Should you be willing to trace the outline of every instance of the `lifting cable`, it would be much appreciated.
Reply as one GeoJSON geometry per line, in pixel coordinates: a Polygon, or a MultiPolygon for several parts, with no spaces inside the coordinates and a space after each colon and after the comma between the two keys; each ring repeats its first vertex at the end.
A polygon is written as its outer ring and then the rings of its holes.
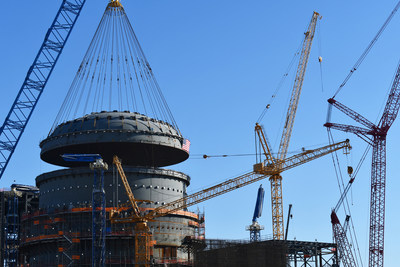
{"type": "MultiPolygon", "coordinates": [[[[258,142],[258,139],[256,135],[255,137],[255,142],[256,152],[254,153],[229,154],[217,154],[213,155],[205,154],[190,154],[190,159],[197,159],[218,158],[237,157],[256,156],[256,162],[261,162],[262,160],[262,154],[263,154],[260,142],[258,142]]],[[[290,151],[286,154],[291,155],[298,154],[303,152],[309,149],[313,149],[316,147],[326,146],[326,144],[316,144],[311,146],[303,147],[299,150],[290,151]]],[[[273,156],[277,156],[278,153],[272,153],[273,156]]]]}
{"type": "MultiPolygon", "coordinates": [[[[355,259],[359,265],[359,266],[363,266],[363,264],[358,242],[351,213],[350,206],[347,195],[343,196],[345,187],[338,156],[336,151],[330,155],[332,156],[333,163],[337,180],[341,197],[341,198],[334,209],[336,213],[340,206],[340,201],[342,201],[344,211],[346,215],[350,215],[350,222],[352,231],[349,230],[351,243],[356,245],[351,246],[356,255],[355,259]]],[[[364,152],[362,157],[356,168],[356,171],[351,175],[351,179],[355,179],[356,176],[369,151],[370,147],[369,144],[364,152]]],[[[328,137],[330,144],[333,144],[334,142],[333,136],[330,129],[327,128],[328,137]]]]}
{"type": "Polygon", "coordinates": [[[321,26],[321,20],[318,20],[317,22],[318,24],[316,28],[317,28],[318,41],[318,45],[319,55],[318,60],[320,69],[320,73],[321,87],[322,92],[324,91],[323,76],[323,72],[322,63],[323,59],[322,54],[322,47],[321,26]]]}
{"type": "Polygon", "coordinates": [[[335,98],[340,91],[345,85],[352,75],[358,68],[361,64],[370,51],[381,35],[395,14],[399,8],[400,6],[400,1],[399,1],[388,17],[375,36],[364,51],[352,68],[349,73],[344,80],[335,93],[332,98],[335,98]]]}
{"type": "Polygon", "coordinates": [[[268,103],[260,115],[257,120],[257,123],[260,123],[273,103],[278,93],[283,86],[286,80],[286,79],[291,71],[293,66],[300,54],[303,42],[301,42],[295,53],[292,58],[288,66],[287,67],[285,72],[281,78],[279,82],[268,103]]]}
{"type": "Polygon", "coordinates": [[[179,132],[177,124],[156,80],[151,67],[141,47],[131,24],[122,6],[112,6],[108,5],[82,61],[54,123],[50,133],[61,123],[92,112],[111,111],[115,110],[121,112],[126,111],[142,113],[154,119],[162,121],[173,127],[179,132]]]}

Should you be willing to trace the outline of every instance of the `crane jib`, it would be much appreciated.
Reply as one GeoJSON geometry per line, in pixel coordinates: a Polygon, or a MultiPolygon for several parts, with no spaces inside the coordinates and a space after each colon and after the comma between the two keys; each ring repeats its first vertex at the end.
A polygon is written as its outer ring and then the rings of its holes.
{"type": "Polygon", "coordinates": [[[0,129],[0,180],[10,160],[30,118],[46,85],[75,24],[86,1],[87,0],[76,0],[72,2],[67,0],[63,1],[53,22],[46,34],[41,47],[26,75],[25,79],[9,112],[5,120],[3,125],[0,129]]]}

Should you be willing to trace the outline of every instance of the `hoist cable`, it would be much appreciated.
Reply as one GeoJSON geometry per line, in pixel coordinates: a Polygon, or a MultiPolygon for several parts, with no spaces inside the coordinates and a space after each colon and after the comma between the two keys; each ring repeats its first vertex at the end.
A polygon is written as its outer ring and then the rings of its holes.
{"type": "Polygon", "coordinates": [[[322,45],[321,28],[321,24],[320,19],[318,22],[317,20],[318,26],[317,28],[318,42],[319,58],[318,58],[320,70],[320,74],[321,86],[322,93],[324,91],[323,76],[322,59],[323,59],[322,54],[322,45]]]}
{"type": "Polygon", "coordinates": [[[266,107],[265,107],[260,115],[257,120],[257,123],[260,123],[270,107],[270,105],[272,105],[278,93],[283,86],[285,81],[289,74],[292,69],[293,66],[296,61],[297,58],[299,57],[303,42],[304,41],[302,41],[296,51],[288,65],[285,72],[279,81],[277,86],[270,99],[266,107]]]}
{"type": "MultiPolygon", "coordinates": [[[[344,190],[345,189],[344,182],[340,166],[339,159],[337,155],[337,150],[332,154],[332,158],[336,176],[338,182],[339,190],[341,197],[340,201],[344,202],[343,208],[345,213],[350,216],[350,220],[352,227],[353,232],[349,231],[350,235],[351,244],[356,244],[352,246],[353,251],[356,256],[355,260],[356,260],[357,264],[361,263],[361,267],[363,265],[359,248],[358,240],[356,234],[353,223],[350,207],[348,200],[347,195],[342,195],[345,193],[344,190]],[[340,176],[340,181],[339,179],[340,176]],[[343,185],[343,190],[342,188],[343,185]]],[[[370,150],[368,148],[364,153],[362,158],[357,167],[357,171],[354,176],[351,177],[355,179],[355,175],[358,173],[359,168],[364,160],[366,153],[370,150]]],[[[327,128],[328,138],[330,143],[333,144],[334,142],[333,136],[329,128],[327,128]]],[[[339,208],[339,202],[334,209],[335,214],[339,208]]]]}
{"type": "Polygon", "coordinates": [[[166,123],[167,127],[172,127],[180,133],[178,126],[175,120],[158,83],[141,47],[131,24],[122,6],[114,7],[109,5],[104,13],[68,91],[67,96],[63,103],[49,134],[61,123],[74,119],[79,116],[84,116],[92,112],[111,111],[128,111],[142,113],[159,123],[162,121],[166,123]]]}
{"type": "Polygon", "coordinates": [[[395,14],[399,8],[400,6],[400,1],[399,1],[386,20],[372,40],[352,68],[349,73],[344,80],[335,93],[332,98],[335,98],[337,95],[345,85],[350,78],[353,74],[358,68],[361,64],[370,51],[381,35],[395,14]]]}

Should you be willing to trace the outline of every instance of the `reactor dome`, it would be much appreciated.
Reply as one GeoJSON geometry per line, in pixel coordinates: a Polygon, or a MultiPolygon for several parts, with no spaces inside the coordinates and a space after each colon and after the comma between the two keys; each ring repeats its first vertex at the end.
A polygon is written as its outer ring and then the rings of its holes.
{"type": "Polygon", "coordinates": [[[179,163],[185,160],[189,157],[188,146],[180,133],[171,125],[165,122],[148,117],[138,113],[132,113],[127,111],[121,112],[117,111],[109,112],[103,111],[94,113],[60,124],[40,143],[41,153],[41,159],[48,163],[66,167],[83,166],[88,164],[84,162],[70,162],[64,161],[61,155],[66,154],[100,154],[107,163],[112,164],[112,158],[115,154],[123,160],[124,165],[139,166],[150,166],[159,167],[171,165],[179,163]]]}

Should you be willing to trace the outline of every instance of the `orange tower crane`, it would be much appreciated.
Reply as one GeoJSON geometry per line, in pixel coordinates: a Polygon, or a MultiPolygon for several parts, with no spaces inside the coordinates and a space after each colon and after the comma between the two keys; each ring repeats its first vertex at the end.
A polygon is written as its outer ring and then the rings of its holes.
{"type": "Polygon", "coordinates": [[[278,170],[277,165],[269,164],[256,164],[254,169],[261,168],[262,171],[259,169],[235,178],[227,180],[219,184],[158,207],[147,213],[142,213],[136,202],[124,172],[120,161],[117,156],[114,156],[114,164],[116,165],[133,209],[131,214],[126,215],[118,210],[114,211],[110,214],[111,223],[135,223],[135,258],[136,266],[145,267],[150,267],[150,256],[154,243],[151,232],[146,222],[152,221],[156,218],[171,214],[202,202],[245,186],[280,173],[338,150],[343,149],[347,150],[351,148],[348,140],[311,150],[307,150],[293,156],[286,158],[281,162],[278,170]]]}
{"type": "MultiPolygon", "coordinates": [[[[291,136],[301,92],[312,43],[315,31],[317,21],[321,18],[318,12],[314,12],[310,23],[308,29],[305,33],[305,37],[303,41],[300,57],[293,88],[283,130],[278,152],[277,158],[273,158],[269,148],[267,148],[268,153],[265,153],[267,160],[275,165],[277,170],[279,170],[283,167],[282,163],[285,161],[291,136]],[[268,156],[272,157],[268,160],[268,156]]],[[[271,189],[272,218],[273,232],[273,239],[278,240],[284,240],[284,234],[283,208],[282,197],[282,178],[279,171],[278,172],[270,177],[271,189]]],[[[255,131],[259,134],[261,141],[260,131],[263,131],[257,123],[255,131]]],[[[268,147],[267,143],[264,144],[268,147]]],[[[265,137],[262,139],[266,140],[265,137]]]]}

